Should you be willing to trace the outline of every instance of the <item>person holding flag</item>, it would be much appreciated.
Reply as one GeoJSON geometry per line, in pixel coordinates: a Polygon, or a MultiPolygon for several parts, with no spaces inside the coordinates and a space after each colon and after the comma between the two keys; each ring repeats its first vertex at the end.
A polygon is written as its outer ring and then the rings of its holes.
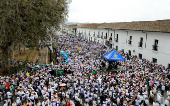
{"type": "Polygon", "coordinates": [[[28,76],[29,78],[29,73],[27,72],[23,77],[27,78],[28,76]]]}

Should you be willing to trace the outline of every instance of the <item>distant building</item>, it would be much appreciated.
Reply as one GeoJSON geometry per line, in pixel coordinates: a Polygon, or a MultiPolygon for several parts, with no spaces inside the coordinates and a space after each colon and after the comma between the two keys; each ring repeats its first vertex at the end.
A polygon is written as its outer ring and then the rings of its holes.
{"type": "Polygon", "coordinates": [[[170,20],[160,20],[156,21],[149,21],[129,22],[108,23],[99,24],[95,23],[87,24],[81,24],[77,26],[77,29],[76,34],[89,40],[104,44],[111,48],[113,48],[117,50],[121,50],[128,53],[130,55],[135,55],[141,58],[144,58],[153,62],[164,65],[166,67],[170,67],[170,51],[169,47],[170,43],[170,20]]]}
{"type": "Polygon", "coordinates": [[[63,29],[63,32],[68,33],[66,34],[76,35],[77,28],[77,24],[72,24],[70,25],[65,25],[63,29]]]}

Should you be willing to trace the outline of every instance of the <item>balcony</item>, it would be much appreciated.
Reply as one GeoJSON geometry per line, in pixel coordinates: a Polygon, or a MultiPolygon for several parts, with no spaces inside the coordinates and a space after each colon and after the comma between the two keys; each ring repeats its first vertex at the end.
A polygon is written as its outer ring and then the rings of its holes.
{"type": "Polygon", "coordinates": [[[139,43],[138,46],[138,47],[142,47],[143,43],[141,42],[137,42],[139,43]]]}
{"type": "Polygon", "coordinates": [[[115,42],[118,42],[118,40],[119,39],[115,38],[115,42]]]}
{"type": "Polygon", "coordinates": [[[97,35],[98,38],[100,38],[100,35],[97,35]]]}
{"type": "Polygon", "coordinates": [[[158,51],[158,46],[156,45],[152,45],[152,50],[157,51],[158,51]]]}
{"type": "Polygon", "coordinates": [[[111,44],[109,43],[111,42],[107,41],[106,40],[105,45],[109,46],[111,44]]]}
{"type": "Polygon", "coordinates": [[[106,35],[105,37],[104,35],[104,39],[107,39],[106,35]]]}
{"type": "Polygon", "coordinates": [[[131,40],[130,40],[128,40],[128,44],[130,44],[131,46],[132,42],[131,40]]]}

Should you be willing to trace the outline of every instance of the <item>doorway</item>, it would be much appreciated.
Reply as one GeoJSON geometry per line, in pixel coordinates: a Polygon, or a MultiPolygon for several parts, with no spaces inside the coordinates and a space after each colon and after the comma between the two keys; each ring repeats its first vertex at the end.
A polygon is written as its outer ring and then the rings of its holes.
{"type": "Polygon", "coordinates": [[[131,50],[129,50],[128,54],[131,56],[131,50]]]}
{"type": "Polygon", "coordinates": [[[142,54],[139,53],[139,58],[142,59],[142,54]]]}
{"type": "Polygon", "coordinates": [[[118,46],[116,46],[116,50],[118,50],[118,46]]]}

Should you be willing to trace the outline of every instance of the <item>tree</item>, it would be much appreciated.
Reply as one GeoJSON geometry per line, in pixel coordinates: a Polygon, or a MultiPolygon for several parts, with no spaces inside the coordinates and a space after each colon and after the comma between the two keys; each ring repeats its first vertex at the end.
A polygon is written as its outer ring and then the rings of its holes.
{"type": "Polygon", "coordinates": [[[0,42],[3,55],[3,66],[7,72],[9,63],[8,64],[10,46],[14,43],[21,43],[26,44],[30,46],[36,46],[38,43],[38,41],[44,39],[44,38],[46,34],[46,29],[49,28],[53,27],[57,29],[58,29],[61,22],[67,18],[68,9],[68,5],[69,1],[65,0],[0,0],[0,42]]]}

